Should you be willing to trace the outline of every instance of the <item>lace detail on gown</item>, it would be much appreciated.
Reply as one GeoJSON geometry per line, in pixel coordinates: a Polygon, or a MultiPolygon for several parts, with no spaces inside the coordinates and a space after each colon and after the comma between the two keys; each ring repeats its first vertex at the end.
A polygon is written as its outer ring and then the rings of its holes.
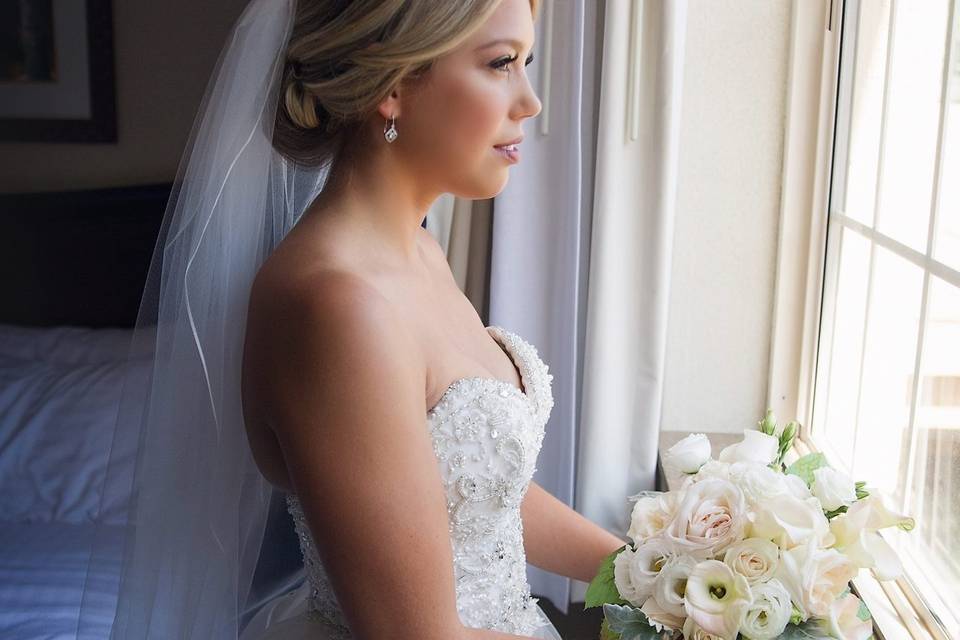
{"type": "MultiPolygon", "coordinates": [[[[552,376],[533,345],[512,332],[497,326],[488,326],[487,331],[500,343],[519,370],[523,391],[500,379],[487,377],[460,378],[451,384],[427,415],[427,425],[446,490],[450,539],[453,552],[458,613],[464,625],[526,636],[545,623],[526,579],[526,560],[523,545],[520,505],[535,471],[546,423],[554,403],[551,388],[552,376]]],[[[293,517],[310,586],[310,616],[323,621],[335,634],[337,640],[351,637],[314,543],[298,499],[293,494],[287,496],[288,509],[293,517]]]]}

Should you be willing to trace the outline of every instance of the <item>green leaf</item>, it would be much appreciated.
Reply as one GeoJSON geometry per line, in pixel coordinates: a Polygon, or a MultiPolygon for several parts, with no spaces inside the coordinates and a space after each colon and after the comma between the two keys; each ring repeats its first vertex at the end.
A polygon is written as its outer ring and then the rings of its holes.
{"type": "Polygon", "coordinates": [[[616,586],[614,578],[614,560],[617,555],[626,548],[626,544],[604,558],[595,576],[588,586],[585,596],[585,609],[600,606],[606,603],[627,604],[627,602],[621,598],[616,586]]]}
{"type": "Polygon", "coordinates": [[[609,624],[606,618],[604,617],[601,623],[600,636],[600,640],[620,640],[620,635],[609,628],[609,624]]]}
{"type": "Polygon", "coordinates": [[[858,618],[863,621],[867,621],[872,619],[872,616],[868,608],[865,603],[861,599],[857,615],[858,618]]]}
{"type": "Polygon", "coordinates": [[[822,453],[811,453],[800,458],[787,468],[787,474],[795,475],[804,480],[808,487],[812,485],[814,481],[814,470],[827,466],[827,461],[825,457],[822,453]]]}
{"type": "Polygon", "coordinates": [[[650,623],[646,616],[637,608],[629,606],[620,606],[615,604],[605,603],[603,607],[604,616],[610,630],[619,634],[621,640],[652,640],[659,639],[661,634],[650,623]]]}
{"type": "Polygon", "coordinates": [[[788,624],[784,631],[777,638],[777,640],[829,640],[831,636],[823,630],[822,625],[817,621],[811,618],[806,621],[799,624],[788,624]]]}

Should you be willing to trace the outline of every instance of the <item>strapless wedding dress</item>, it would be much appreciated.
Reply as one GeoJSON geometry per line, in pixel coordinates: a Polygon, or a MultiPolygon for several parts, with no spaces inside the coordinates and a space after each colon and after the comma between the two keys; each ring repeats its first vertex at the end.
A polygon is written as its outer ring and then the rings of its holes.
{"type": "MultiPolygon", "coordinates": [[[[527,581],[520,506],[534,472],[544,433],[544,428],[554,403],[551,388],[552,376],[533,345],[503,327],[489,326],[486,331],[500,344],[519,370],[523,391],[501,379],[486,377],[460,378],[451,384],[425,418],[446,491],[450,540],[453,552],[458,615],[464,625],[548,640],[563,640],[532,595],[527,581]]],[[[287,495],[287,504],[298,534],[307,577],[301,587],[266,604],[245,628],[240,640],[344,640],[352,637],[326,574],[296,496],[287,495]]]]}

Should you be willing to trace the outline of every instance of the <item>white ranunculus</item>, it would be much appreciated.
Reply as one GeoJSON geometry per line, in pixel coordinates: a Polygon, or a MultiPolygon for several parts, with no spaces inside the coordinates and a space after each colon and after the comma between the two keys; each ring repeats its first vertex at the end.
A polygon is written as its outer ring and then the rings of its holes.
{"type": "Polygon", "coordinates": [[[667,526],[674,514],[678,500],[678,492],[668,492],[639,498],[634,505],[631,514],[631,523],[627,535],[636,544],[641,544],[645,541],[658,535],[667,526]]]}
{"type": "Polygon", "coordinates": [[[814,470],[814,482],[812,486],[812,494],[819,499],[824,509],[828,511],[833,511],[843,506],[849,506],[857,499],[856,495],[855,484],[846,474],[830,467],[825,466],[814,470]]]}
{"type": "Polygon", "coordinates": [[[637,588],[632,579],[631,572],[631,566],[634,560],[635,553],[629,545],[615,556],[613,563],[615,585],[621,597],[635,606],[639,606],[642,602],[645,596],[637,588]]]}
{"type": "Polygon", "coordinates": [[[660,536],[669,542],[677,552],[689,554],[698,559],[708,559],[722,553],[731,545],[743,539],[747,523],[746,501],[740,489],[729,481],[718,478],[713,478],[694,483],[688,488],[679,503],[673,519],[660,536]]]}
{"type": "Polygon", "coordinates": [[[856,501],[846,513],[833,519],[830,523],[831,532],[835,538],[833,547],[848,557],[857,567],[872,569],[879,580],[889,580],[898,577],[902,572],[902,565],[896,553],[878,533],[879,529],[895,526],[901,526],[909,530],[913,528],[915,522],[912,518],[889,509],[878,491],[874,490],[866,498],[856,501]]]}
{"type": "Polygon", "coordinates": [[[775,576],[787,590],[804,620],[812,616],[819,618],[827,616],[834,600],[845,591],[850,580],[856,576],[857,568],[848,558],[834,549],[821,549],[812,543],[795,547],[782,553],[780,564],[775,576]]]}
{"type": "Polygon", "coordinates": [[[661,570],[674,556],[670,546],[665,541],[658,539],[651,539],[631,551],[629,546],[614,558],[614,578],[618,591],[623,598],[635,606],[641,606],[651,594],[654,581],[661,570]]]}
{"type": "Polygon", "coordinates": [[[745,577],[751,586],[760,582],[765,582],[773,576],[779,564],[780,548],[769,540],[758,538],[747,538],[727,549],[724,556],[723,561],[735,572],[745,577]]]}
{"type": "Polygon", "coordinates": [[[691,474],[696,473],[711,458],[711,445],[707,435],[700,433],[690,434],[669,448],[664,454],[664,465],[684,473],[691,474]]]}
{"type": "Polygon", "coordinates": [[[652,597],[656,600],[661,609],[676,617],[685,617],[684,598],[686,584],[691,571],[697,563],[691,556],[678,556],[665,565],[654,581],[652,597]]]}
{"type": "Polygon", "coordinates": [[[819,546],[828,546],[833,543],[833,536],[830,531],[830,524],[823,512],[819,501],[812,497],[804,500],[788,493],[776,495],[754,505],[747,536],[772,540],[785,550],[812,541],[819,546]]]}
{"type": "Polygon", "coordinates": [[[767,582],[751,586],[753,599],[746,611],[741,627],[741,635],[752,640],[771,640],[781,634],[785,629],[790,619],[792,612],[791,596],[778,580],[771,580],[767,582]]]}
{"type": "Polygon", "coordinates": [[[726,640],[735,640],[742,623],[747,609],[753,600],[751,588],[744,577],[734,573],[725,563],[715,560],[703,560],[693,568],[687,581],[684,601],[687,616],[693,619],[695,624],[705,631],[726,640]]]}
{"type": "Polygon", "coordinates": [[[682,635],[684,640],[722,640],[719,636],[706,632],[698,626],[696,624],[692,618],[687,617],[682,628],[682,635]]]}
{"type": "Polygon", "coordinates": [[[873,632],[872,620],[861,620],[858,616],[860,605],[860,599],[852,593],[848,593],[837,599],[831,604],[830,611],[824,626],[832,638],[840,640],[866,640],[872,636],[873,632]]]}
{"type": "Polygon", "coordinates": [[[744,430],[744,437],[742,441],[724,448],[719,455],[718,459],[722,462],[732,463],[737,462],[754,462],[766,465],[771,463],[777,458],[779,446],[779,438],[754,430],[744,430]]]}

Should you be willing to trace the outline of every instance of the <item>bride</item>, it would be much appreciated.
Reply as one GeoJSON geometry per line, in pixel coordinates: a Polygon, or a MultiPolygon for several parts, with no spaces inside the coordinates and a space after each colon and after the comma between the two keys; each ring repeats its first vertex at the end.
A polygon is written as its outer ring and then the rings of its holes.
{"type": "Polygon", "coordinates": [[[164,220],[137,327],[155,313],[157,354],[148,404],[128,401],[126,410],[141,426],[134,505],[112,638],[213,638],[331,640],[343,638],[456,639],[560,638],[526,583],[526,563],[585,582],[623,541],[570,509],[531,480],[553,400],[548,369],[534,346],[504,327],[486,327],[456,284],[442,250],[421,224],[432,203],[445,191],[470,199],[490,198],[502,191],[519,153],[503,149],[521,139],[523,122],[542,109],[524,71],[532,56],[537,0],[254,0],[241,16],[218,63],[164,220]],[[307,580],[294,591],[267,594],[256,585],[271,550],[263,537],[270,496],[282,491],[298,532],[307,580]]]}

